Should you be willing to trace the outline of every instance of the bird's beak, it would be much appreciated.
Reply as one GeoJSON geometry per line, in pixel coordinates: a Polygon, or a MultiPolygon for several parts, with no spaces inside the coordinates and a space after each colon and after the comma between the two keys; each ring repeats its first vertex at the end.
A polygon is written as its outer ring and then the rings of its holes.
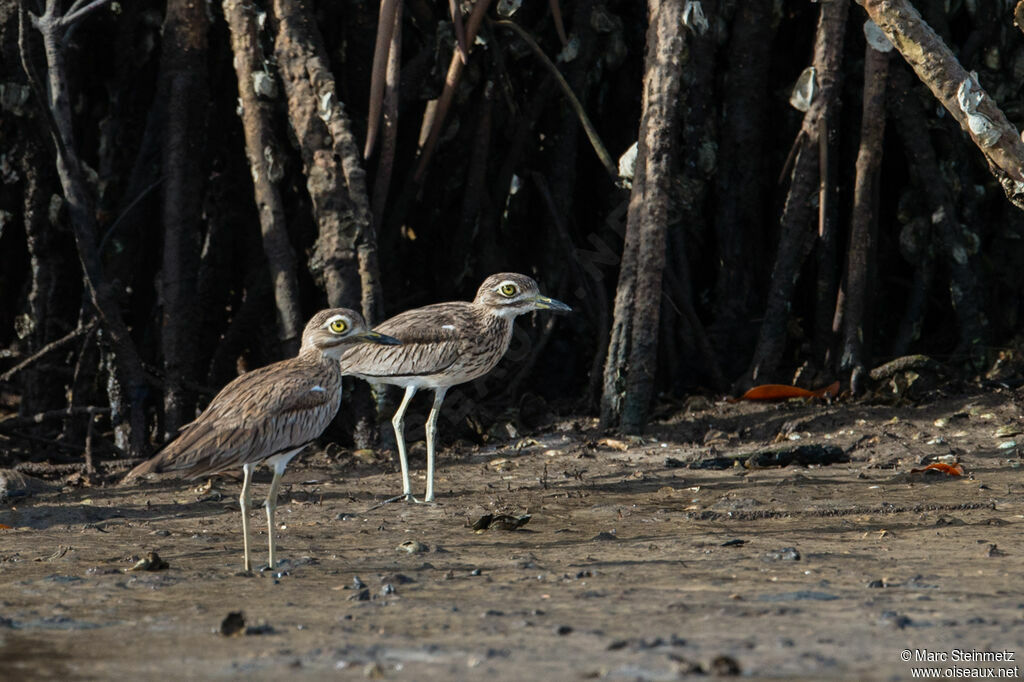
{"type": "Polygon", "coordinates": [[[401,342],[396,338],[370,330],[359,335],[359,338],[367,342],[385,345],[401,345],[401,342]]]}
{"type": "Polygon", "coordinates": [[[534,299],[535,306],[539,309],[548,309],[556,311],[568,312],[572,312],[572,308],[568,305],[555,299],[541,295],[537,295],[534,299]]]}

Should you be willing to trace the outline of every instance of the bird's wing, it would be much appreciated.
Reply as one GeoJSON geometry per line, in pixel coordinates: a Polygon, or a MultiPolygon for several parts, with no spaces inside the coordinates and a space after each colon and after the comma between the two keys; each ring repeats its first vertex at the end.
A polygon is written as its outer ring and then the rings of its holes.
{"type": "Polygon", "coordinates": [[[437,304],[407,311],[393,317],[375,327],[375,331],[397,338],[402,346],[387,346],[372,344],[361,344],[344,353],[340,362],[342,372],[369,378],[378,377],[422,376],[443,372],[454,363],[462,352],[463,341],[472,334],[474,319],[466,303],[453,302],[437,304]]]}
{"type": "Polygon", "coordinates": [[[260,461],[271,455],[299,447],[319,436],[336,412],[340,403],[340,373],[322,376],[299,363],[287,360],[240,376],[223,388],[195,421],[183,427],[177,438],[152,459],[133,470],[130,477],[153,471],[178,470],[191,477],[213,474],[226,469],[260,461]]]}

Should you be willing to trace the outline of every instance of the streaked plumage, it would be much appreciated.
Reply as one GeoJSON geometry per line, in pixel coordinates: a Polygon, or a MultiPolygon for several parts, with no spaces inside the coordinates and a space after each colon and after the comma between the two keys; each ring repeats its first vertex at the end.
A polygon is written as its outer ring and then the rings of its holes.
{"type": "Polygon", "coordinates": [[[241,466],[245,475],[240,502],[242,510],[246,571],[251,569],[248,542],[248,517],[251,476],[256,466],[265,461],[274,468],[274,476],[266,502],[269,542],[269,566],[274,567],[273,517],[280,478],[290,460],[322,433],[337,412],[341,401],[342,373],[337,359],[345,350],[363,341],[379,344],[397,344],[396,339],[368,330],[361,314],[351,310],[338,308],[318,312],[306,326],[298,355],[239,376],[223,388],[195,421],[183,427],[178,437],[155,456],[134,468],[126,477],[126,481],[148,473],[177,471],[187,478],[206,476],[241,466]]]}
{"type": "Polygon", "coordinates": [[[434,389],[434,402],[427,424],[427,485],[425,501],[432,501],[436,426],[439,410],[449,387],[470,381],[486,374],[497,364],[509,346],[515,317],[538,309],[571,310],[568,305],[539,294],[538,284],[528,276],[512,273],[499,273],[486,279],[480,287],[473,302],[446,302],[406,311],[380,324],[375,330],[398,339],[403,345],[389,348],[361,346],[347,350],[341,358],[342,373],[355,375],[374,383],[383,383],[405,387],[405,395],[392,421],[396,435],[403,478],[403,494],[412,501],[404,434],[404,412],[418,388],[434,389]]]}

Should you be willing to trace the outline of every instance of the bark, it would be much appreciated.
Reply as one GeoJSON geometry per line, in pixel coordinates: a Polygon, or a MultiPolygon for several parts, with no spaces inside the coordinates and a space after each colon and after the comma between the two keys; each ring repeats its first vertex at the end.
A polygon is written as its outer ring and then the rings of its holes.
{"type": "MultiPolygon", "coordinates": [[[[696,244],[710,240],[711,227],[707,209],[708,197],[718,165],[717,157],[708,151],[718,147],[715,98],[709,96],[714,90],[719,33],[715,28],[695,27],[688,31],[688,58],[683,65],[682,84],[684,104],[682,119],[680,174],[675,181],[673,221],[669,224],[665,295],[662,310],[672,310],[674,319],[661,325],[670,329],[663,336],[668,342],[660,355],[673,385],[693,384],[697,376],[709,379],[709,384],[718,391],[725,388],[718,359],[712,350],[705,329],[694,308],[691,281],[692,276],[686,239],[688,235],[696,244]],[[684,355],[673,351],[679,343],[693,351],[684,355]]],[[[703,0],[704,15],[714,16],[720,13],[718,0],[703,0]]]]}
{"type": "Polygon", "coordinates": [[[682,36],[681,31],[684,1],[680,0],[648,0],[649,21],[643,89],[643,100],[637,159],[629,210],[624,258],[617,288],[611,341],[604,372],[604,390],[602,398],[602,425],[607,426],[617,423],[625,432],[638,432],[646,422],[654,387],[662,284],[674,154],[679,132],[682,36]]]}
{"type": "Polygon", "coordinates": [[[906,150],[914,183],[923,196],[928,209],[938,250],[947,260],[951,282],[950,291],[951,299],[957,318],[961,351],[967,352],[976,366],[984,365],[985,346],[988,335],[987,320],[981,306],[983,289],[977,275],[976,259],[957,218],[956,206],[950,189],[943,178],[935,148],[927,136],[928,124],[922,104],[911,91],[911,78],[902,70],[897,70],[894,76],[894,84],[899,95],[895,99],[895,123],[906,150]]]}
{"type": "MultiPolygon", "coordinates": [[[[68,266],[73,266],[73,252],[68,247],[68,238],[48,222],[47,205],[54,188],[52,174],[45,171],[47,167],[40,145],[32,135],[22,141],[20,154],[23,198],[23,217],[31,283],[27,300],[28,314],[26,318],[32,325],[27,337],[30,356],[8,371],[0,375],[0,381],[6,381],[41,357],[63,346],[64,342],[79,335],[77,329],[64,336],[75,322],[75,302],[78,296],[68,284],[75,278],[67,276],[68,266]]],[[[21,415],[55,409],[66,402],[66,397],[59,383],[47,380],[44,371],[30,369],[23,382],[24,390],[19,408],[21,415]]]]}
{"type": "Polygon", "coordinates": [[[923,82],[966,132],[988,161],[989,170],[998,181],[1007,197],[1018,208],[1024,209],[1024,145],[1015,128],[995,102],[967,72],[942,40],[907,0],[863,0],[863,6],[871,18],[885,34],[923,82]],[[958,100],[958,92],[966,83],[979,101],[964,108],[958,100]]]}
{"type": "Polygon", "coordinates": [[[851,371],[851,389],[855,395],[861,391],[861,378],[871,358],[865,352],[867,338],[871,328],[868,312],[871,307],[879,205],[879,187],[885,124],[885,103],[889,53],[879,52],[869,45],[865,46],[864,85],[860,145],[856,165],[856,174],[847,266],[841,368],[851,371]]]}
{"type": "Polygon", "coordinates": [[[815,47],[814,63],[817,73],[818,93],[805,115],[797,143],[797,151],[790,186],[782,216],[782,230],[768,290],[765,314],[754,355],[747,373],[734,388],[740,388],[753,383],[762,382],[776,373],[785,347],[792,299],[801,266],[813,245],[813,234],[809,229],[814,193],[820,189],[820,142],[828,111],[834,107],[839,94],[838,80],[848,8],[848,0],[821,3],[815,47]]]}
{"type": "Polygon", "coordinates": [[[195,380],[197,365],[197,327],[194,323],[197,313],[196,302],[204,178],[204,156],[206,133],[206,110],[209,99],[206,75],[208,21],[206,4],[192,0],[169,0],[164,21],[161,82],[162,100],[156,104],[169,112],[163,142],[163,259],[161,292],[163,301],[162,330],[163,363],[168,387],[164,394],[164,436],[171,439],[182,425],[194,419],[195,397],[181,385],[195,380]]]}
{"type": "MultiPolygon", "coordinates": [[[[63,191],[90,302],[98,313],[104,332],[104,339],[114,355],[109,368],[108,392],[112,410],[111,420],[115,427],[115,445],[130,457],[143,456],[147,450],[145,435],[145,415],[138,397],[144,393],[145,377],[140,357],[122,316],[115,293],[104,277],[98,249],[93,197],[89,193],[74,137],[66,65],[66,31],[89,12],[106,3],[94,3],[65,16],[58,13],[58,0],[47,0],[44,13],[38,16],[31,15],[32,25],[41,33],[47,63],[45,107],[57,149],[57,169],[63,191]]],[[[22,53],[32,80],[28,56],[22,53]]]]}
{"type": "Polygon", "coordinates": [[[376,252],[376,239],[373,229],[364,172],[349,121],[337,96],[334,78],[330,70],[323,42],[313,18],[312,10],[305,0],[274,0],[273,7],[276,23],[275,53],[287,96],[289,119],[298,141],[319,235],[310,264],[312,270],[322,276],[329,305],[361,308],[369,321],[377,317],[380,306],[380,288],[376,252]]]}
{"type": "Polygon", "coordinates": [[[296,258],[289,239],[285,211],[278,185],[284,173],[284,155],[272,131],[270,105],[257,95],[254,78],[262,79],[271,77],[261,70],[263,59],[255,8],[240,0],[224,0],[224,14],[231,31],[232,49],[239,90],[240,112],[263,244],[272,283],[277,316],[281,357],[289,357],[297,353],[304,324],[296,272],[296,258]]]}
{"type": "Polygon", "coordinates": [[[748,0],[738,4],[732,25],[726,66],[715,190],[717,196],[714,221],[716,247],[719,266],[716,277],[713,322],[708,335],[728,376],[736,376],[745,368],[757,329],[749,322],[757,297],[754,285],[757,273],[755,254],[765,246],[762,235],[768,225],[765,215],[766,185],[763,180],[765,174],[764,143],[769,102],[768,77],[774,31],[771,20],[772,4],[771,0],[748,0]]]}

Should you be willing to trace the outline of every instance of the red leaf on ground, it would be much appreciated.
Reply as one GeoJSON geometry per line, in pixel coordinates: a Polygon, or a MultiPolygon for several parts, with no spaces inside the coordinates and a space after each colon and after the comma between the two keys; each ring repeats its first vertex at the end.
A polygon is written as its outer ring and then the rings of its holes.
{"type": "Polygon", "coordinates": [[[952,465],[940,462],[934,462],[922,468],[911,469],[911,473],[920,473],[930,470],[934,470],[942,472],[952,476],[959,477],[964,475],[964,471],[962,467],[959,463],[952,465]]]}

